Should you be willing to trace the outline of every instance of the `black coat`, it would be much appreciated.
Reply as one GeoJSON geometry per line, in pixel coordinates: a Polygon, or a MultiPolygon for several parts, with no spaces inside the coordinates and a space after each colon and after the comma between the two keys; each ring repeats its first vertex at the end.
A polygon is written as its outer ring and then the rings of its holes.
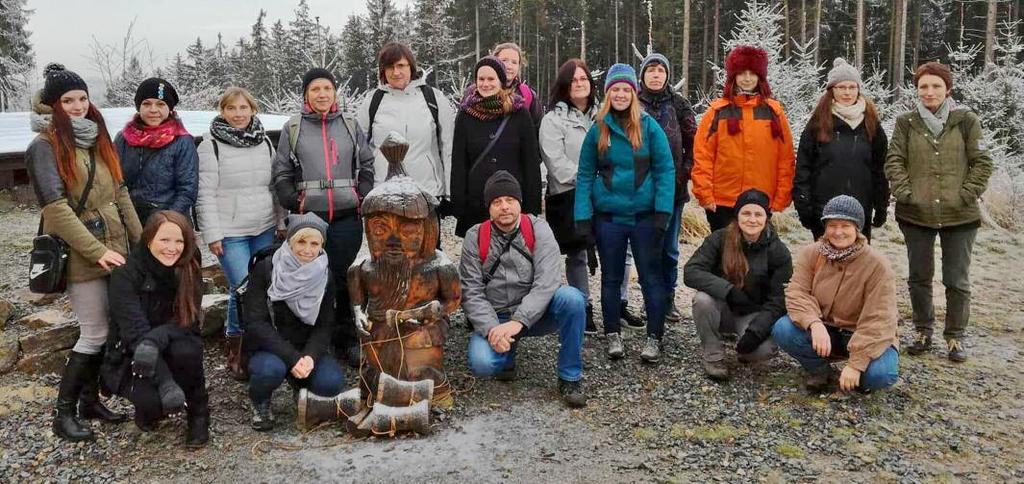
{"type": "Polygon", "coordinates": [[[328,281],[315,325],[306,324],[293,314],[284,301],[270,302],[267,293],[270,285],[274,259],[269,255],[255,265],[249,275],[248,289],[245,294],[243,303],[242,326],[244,330],[243,339],[243,351],[249,356],[258,351],[270,352],[281,358],[288,369],[292,368],[302,356],[309,356],[316,360],[327,352],[335,326],[335,291],[333,277],[328,276],[328,281]]]}
{"type": "Polygon", "coordinates": [[[513,112],[501,136],[487,155],[476,167],[472,165],[490,141],[490,137],[498,130],[502,117],[484,122],[461,110],[455,120],[451,176],[451,199],[458,222],[455,233],[462,238],[470,227],[489,218],[483,195],[484,186],[489,177],[498,170],[507,170],[520,182],[523,198],[522,213],[541,214],[541,189],[540,154],[536,130],[528,110],[524,108],[513,112]]]}
{"type": "MultiPolygon", "coordinates": [[[[125,264],[115,269],[110,276],[108,293],[109,315],[109,326],[102,375],[104,385],[110,392],[127,397],[131,374],[130,367],[135,348],[151,330],[167,325],[178,325],[174,313],[174,305],[178,285],[172,269],[163,267],[152,256],[148,248],[140,244],[130,254],[125,264]]],[[[188,328],[179,331],[199,338],[199,326],[198,321],[188,328]]],[[[197,284],[196,297],[201,300],[201,286],[197,284]]]]}
{"type": "MultiPolygon", "coordinates": [[[[764,313],[753,320],[747,330],[759,335],[761,342],[770,335],[772,324],[786,313],[784,290],[792,275],[792,259],[789,250],[769,225],[758,240],[753,243],[743,242],[749,269],[742,290],[757,307],[743,311],[764,313]]],[[[727,227],[715,231],[708,237],[686,263],[683,272],[685,285],[724,301],[734,285],[725,278],[722,266],[723,249],[727,227]]]]}
{"type": "Polygon", "coordinates": [[[693,165],[693,147],[697,126],[693,110],[689,102],[678,94],[665,89],[658,92],[642,91],[638,97],[646,113],[652,116],[666,133],[673,156],[675,167],[676,180],[675,187],[675,207],[681,207],[689,200],[688,183],[693,165]]]}
{"type": "Polygon", "coordinates": [[[838,117],[833,116],[834,134],[831,141],[824,143],[817,140],[817,126],[813,121],[808,123],[803,132],[798,149],[792,197],[802,223],[808,230],[818,226],[824,205],[832,198],[841,194],[852,196],[860,201],[865,211],[865,223],[871,223],[871,211],[885,213],[889,199],[889,185],[884,173],[884,166],[887,149],[887,137],[881,126],[878,126],[873,140],[869,140],[863,122],[853,129],[838,117]]]}

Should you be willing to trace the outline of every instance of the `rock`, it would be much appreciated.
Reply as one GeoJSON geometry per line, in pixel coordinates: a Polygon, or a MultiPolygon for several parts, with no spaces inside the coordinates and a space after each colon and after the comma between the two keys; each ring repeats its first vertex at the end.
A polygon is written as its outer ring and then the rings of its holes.
{"type": "Polygon", "coordinates": [[[13,335],[0,333],[0,375],[5,374],[13,369],[18,360],[20,353],[18,339],[13,335]]]}
{"type": "Polygon", "coordinates": [[[63,370],[68,356],[71,350],[67,349],[51,353],[34,354],[23,357],[18,363],[16,367],[19,372],[34,375],[40,375],[52,373],[59,373],[63,370]]]}
{"type": "Polygon", "coordinates": [[[202,268],[201,272],[204,284],[204,294],[216,293],[221,294],[226,293],[229,286],[225,275],[220,265],[218,264],[214,264],[202,268]]]}
{"type": "Polygon", "coordinates": [[[20,411],[28,403],[35,403],[46,404],[56,398],[57,389],[34,382],[28,382],[19,384],[0,387],[0,418],[3,418],[11,414],[20,411]]]}
{"type": "Polygon", "coordinates": [[[210,337],[220,334],[223,330],[227,313],[229,296],[224,294],[215,294],[211,295],[203,295],[202,304],[203,319],[201,327],[201,334],[205,337],[210,337]]]}
{"type": "Polygon", "coordinates": [[[31,304],[35,306],[43,306],[51,304],[59,298],[62,295],[58,293],[48,294],[37,294],[32,292],[27,288],[21,288],[13,292],[13,297],[16,302],[19,302],[31,304]]]}
{"type": "Polygon", "coordinates": [[[14,305],[5,298],[0,298],[0,332],[6,328],[6,321],[10,318],[13,313],[15,309],[14,305]]]}
{"type": "Polygon", "coordinates": [[[26,354],[46,354],[73,347],[79,336],[79,328],[77,324],[66,324],[64,325],[55,327],[21,338],[20,341],[21,351],[26,354]]]}
{"type": "Polygon", "coordinates": [[[45,329],[60,326],[65,324],[69,321],[64,312],[56,309],[50,309],[28,315],[19,320],[19,324],[34,329],[45,329]]]}

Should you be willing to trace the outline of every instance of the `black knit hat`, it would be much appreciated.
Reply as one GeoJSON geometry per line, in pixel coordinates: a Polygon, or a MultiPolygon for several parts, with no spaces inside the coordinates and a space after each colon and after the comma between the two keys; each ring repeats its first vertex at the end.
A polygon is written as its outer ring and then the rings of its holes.
{"type": "Polygon", "coordinates": [[[767,194],[755,188],[751,188],[741,193],[737,199],[733,210],[738,214],[744,205],[753,204],[762,207],[768,216],[771,217],[770,202],[767,194]]]}
{"type": "Polygon", "coordinates": [[[310,83],[317,79],[325,79],[329,80],[334,88],[337,89],[337,83],[335,77],[329,70],[318,67],[314,67],[307,71],[302,78],[302,92],[304,95],[310,83]]]}
{"type": "Polygon", "coordinates": [[[134,99],[135,106],[137,111],[141,108],[141,104],[147,99],[156,99],[164,101],[168,106],[169,110],[173,111],[179,100],[178,94],[172,84],[168,81],[160,78],[153,77],[145,80],[141,83],[137,89],[134,99]]]}
{"type": "Polygon", "coordinates": [[[499,82],[503,87],[507,85],[508,82],[504,64],[499,58],[489,55],[490,56],[485,56],[478,60],[474,68],[473,74],[475,82],[476,75],[480,67],[484,66],[488,66],[492,68],[496,71],[499,82]]]}
{"type": "Polygon", "coordinates": [[[88,94],[88,88],[84,80],[76,73],[65,68],[62,64],[56,63],[50,63],[45,67],[44,72],[45,83],[42,92],[41,99],[43,103],[51,106],[57,102],[63,94],[73,90],[85,90],[88,94]]]}
{"type": "Polygon", "coordinates": [[[498,170],[487,180],[484,189],[484,196],[485,206],[489,207],[496,198],[504,196],[510,196],[522,203],[522,193],[520,183],[512,174],[505,170],[498,170]]]}

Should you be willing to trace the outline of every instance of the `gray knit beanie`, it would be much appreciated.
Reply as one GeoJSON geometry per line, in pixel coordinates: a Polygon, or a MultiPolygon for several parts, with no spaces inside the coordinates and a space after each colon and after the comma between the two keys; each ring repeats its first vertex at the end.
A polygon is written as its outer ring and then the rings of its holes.
{"type": "Polygon", "coordinates": [[[838,195],[827,202],[823,210],[821,221],[826,224],[828,220],[848,220],[855,223],[859,231],[863,229],[865,216],[863,207],[857,199],[848,195],[838,195]]]}
{"type": "Polygon", "coordinates": [[[304,228],[312,228],[319,231],[324,240],[326,240],[326,232],[328,228],[328,224],[315,214],[311,212],[303,214],[291,214],[287,216],[287,235],[286,240],[290,240],[298,231],[304,228]]]}
{"type": "Polygon", "coordinates": [[[833,62],[833,67],[829,72],[827,78],[827,88],[831,88],[840,82],[849,81],[856,82],[860,87],[862,83],[859,71],[853,66],[848,63],[842,57],[837,57],[833,62]]]}
{"type": "Polygon", "coordinates": [[[671,80],[671,68],[668,59],[663,54],[657,53],[652,53],[643,60],[640,68],[639,81],[642,86],[646,88],[643,84],[643,79],[646,69],[654,64],[661,64],[665,69],[667,73],[666,80],[666,87],[671,80]]]}

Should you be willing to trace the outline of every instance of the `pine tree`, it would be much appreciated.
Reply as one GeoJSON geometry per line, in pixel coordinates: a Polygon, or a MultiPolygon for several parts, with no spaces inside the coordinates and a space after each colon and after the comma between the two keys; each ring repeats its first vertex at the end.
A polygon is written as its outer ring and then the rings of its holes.
{"type": "Polygon", "coordinates": [[[27,107],[25,102],[17,102],[27,100],[28,75],[35,66],[35,58],[27,29],[28,17],[33,11],[26,8],[26,0],[0,0],[0,113],[14,108],[27,107]]]}

